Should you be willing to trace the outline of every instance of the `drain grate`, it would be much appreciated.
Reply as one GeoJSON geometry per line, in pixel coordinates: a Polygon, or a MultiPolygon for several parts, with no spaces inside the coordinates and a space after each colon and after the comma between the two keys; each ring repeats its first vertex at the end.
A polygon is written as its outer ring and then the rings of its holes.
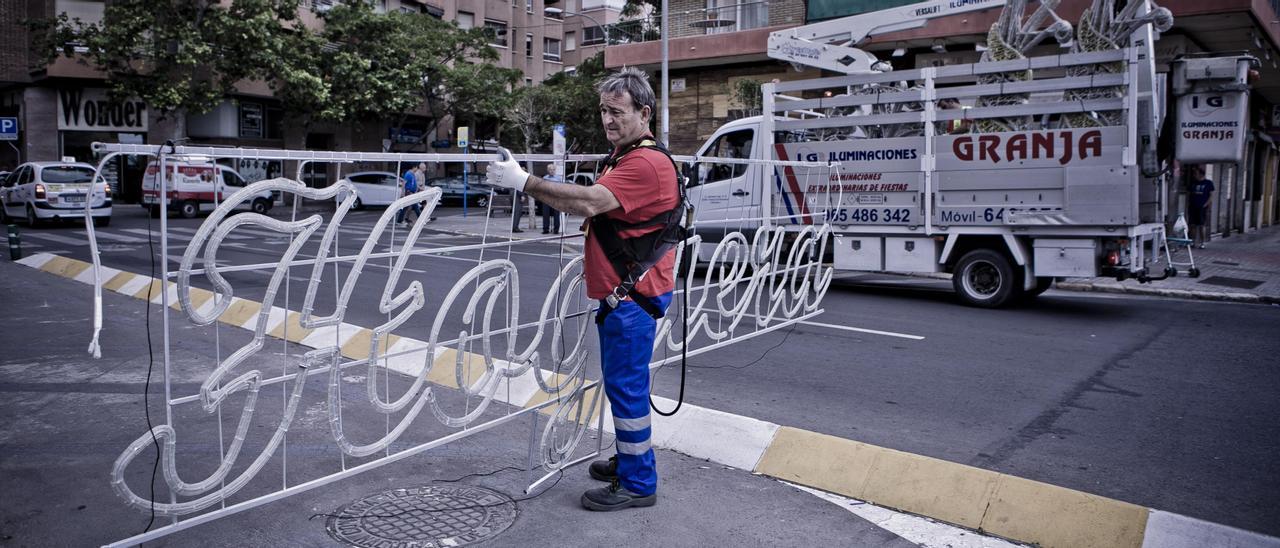
{"type": "Polygon", "coordinates": [[[416,488],[392,490],[374,494],[353,502],[328,519],[327,530],[332,537],[353,546],[387,548],[429,548],[462,546],[493,538],[510,527],[517,515],[516,505],[508,496],[493,490],[471,486],[428,486],[416,488]]]}
{"type": "Polygon", "coordinates": [[[1262,281],[1222,276],[1213,276],[1199,281],[1199,283],[1242,289],[1252,289],[1257,287],[1263,283],[1262,281]]]}

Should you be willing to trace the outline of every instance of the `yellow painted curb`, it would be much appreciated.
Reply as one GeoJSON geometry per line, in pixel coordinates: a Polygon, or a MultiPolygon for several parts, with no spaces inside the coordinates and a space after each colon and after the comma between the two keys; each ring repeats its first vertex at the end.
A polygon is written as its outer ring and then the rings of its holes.
{"type": "MultiPolygon", "coordinates": [[[[341,348],[341,355],[349,359],[365,359],[369,357],[372,345],[372,331],[366,328],[362,328],[357,334],[351,337],[341,348]]],[[[392,334],[384,334],[379,344],[379,353],[385,355],[402,337],[392,334]]]]}
{"type": "Polygon", "coordinates": [[[243,325],[263,308],[259,302],[242,299],[236,299],[219,318],[220,322],[238,327],[243,325]]]}
{"type": "Polygon", "coordinates": [[[59,256],[55,256],[39,268],[42,270],[66,278],[74,278],[91,266],[91,264],[74,259],[67,258],[59,256]]]}
{"type": "Polygon", "coordinates": [[[153,279],[152,281],[134,294],[133,297],[144,300],[151,298],[153,299],[161,295],[162,289],[161,281],[153,279]]]}
{"type": "Polygon", "coordinates": [[[1047,547],[1141,547],[1148,513],[1146,508],[1090,494],[965,465],[788,427],[780,427],[755,469],[758,473],[1008,538],[1047,547]]]}
{"type": "Polygon", "coordinates": [[[299,343],[315,330],[305,328],[300,325],[301,312],[289,312],[285,320],[267,334],[272,337],[287,340],[290,342],[299,343]]]}
{"type": "Polygon", "coordinates": [[[1091,494],[1017,477],[1001,474],[1000,480],[980,530],[1008,538],[1025,539],[1045,547],[1142,547],[1149,512],[1147,508],[1091,494]]]}
{"type": "Polygon", "coordinates": [[[103,288],[110,291],[115,292],[135,278],[136,274],[122,271],[114,276],[103,284],[103,288]]]}
{"type": "MultiPolygon", "coordinates": [[[[448,348],[442,348],[434,361],[431,369],[428,373],[427,378],[432,383],[452,388],[460,388],[457,377],[459,355],[456,349],[448,348]]],[[[463,380],[471,385],[481,380],[485,372],[484,359],[482,355],[470,353],[464,353],[462,365],[464,369],[463,380]]]]}

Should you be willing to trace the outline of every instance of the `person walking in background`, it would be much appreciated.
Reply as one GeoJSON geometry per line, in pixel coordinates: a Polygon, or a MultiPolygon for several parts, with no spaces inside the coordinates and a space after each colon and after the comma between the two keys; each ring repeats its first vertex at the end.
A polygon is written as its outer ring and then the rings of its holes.
{"type": "MultiPolygon", "coordinates": [[[[560,234],[561,228],[561,217],[560,212],[547,203],[540,201],[542,221],[542,234],[560,234]]],[[[556,164],[552,163],[547,168],[546,174],[542,179],[550,183],[562,183],[563,179],[556,172],[556,164]]]]}
{"type": "Polygon", "coordinates": [[[1205,247],[1205,243],[1209,240],[1208,223],[1211,211],[1211,198],[1215,188],[1214,183],[1205,177],[1204,167],[1197,165],[1192,165],[1189,170],[1190,181],[1187,220],[1190,227],[1192,245],[1202,249],[1205,247]]]}
{"type": "MultiPolygon", "coordinates": [[[[419,190],[419,179],[423,178],[425,173],[426,167],[425,163],[419,163],[417,166],[405,172],[403,177],[404,181],[404,195],[406,196],[415,193],[419,190]]],[[[413,209],[415,221],[421,213],[421,204],[415,203],[408,207],[400,209],[396,215],[396,224],[402,223],[407,224],[413,222],[408,220],[406,214],[407,210],[413,209]]]]}

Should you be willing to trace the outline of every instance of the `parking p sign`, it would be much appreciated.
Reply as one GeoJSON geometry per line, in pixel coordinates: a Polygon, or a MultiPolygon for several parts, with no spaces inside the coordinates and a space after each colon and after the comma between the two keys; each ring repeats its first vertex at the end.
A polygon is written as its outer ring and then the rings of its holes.
{"type": "Polygon", "coordinates": [[[15,117],[0,117],[0,140],[18,140],[18,119],[15,117]]]}

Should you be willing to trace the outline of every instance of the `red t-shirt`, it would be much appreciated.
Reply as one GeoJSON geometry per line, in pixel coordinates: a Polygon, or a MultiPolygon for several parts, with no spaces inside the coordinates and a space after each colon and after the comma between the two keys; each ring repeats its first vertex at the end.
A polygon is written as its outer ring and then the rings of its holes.
{"type": "MultiPolygon", "coordinates": [[[[610,190],[620,204],[620,208],[604,213],[608,217],[628,223],[645,221],[674,208],[679,202],[675,170],[671,161],[662,152],[648,148],[639,148],[625,155],[614,168],[602,175],[596,182],[610,190]]],[[[588,229],[584,253],[584,268],[588,298],[603,299],[620,283],[620,278],[608,261],[596,237],[588,229]]],[[[652,297],[674,291],[674,261],[675,249],[672,249],[646,273],[636,287],[641,294],[652,297]]],[[[619,231],[622,237],[629,238],[660,230],[660,226],[619,231]]]]}

